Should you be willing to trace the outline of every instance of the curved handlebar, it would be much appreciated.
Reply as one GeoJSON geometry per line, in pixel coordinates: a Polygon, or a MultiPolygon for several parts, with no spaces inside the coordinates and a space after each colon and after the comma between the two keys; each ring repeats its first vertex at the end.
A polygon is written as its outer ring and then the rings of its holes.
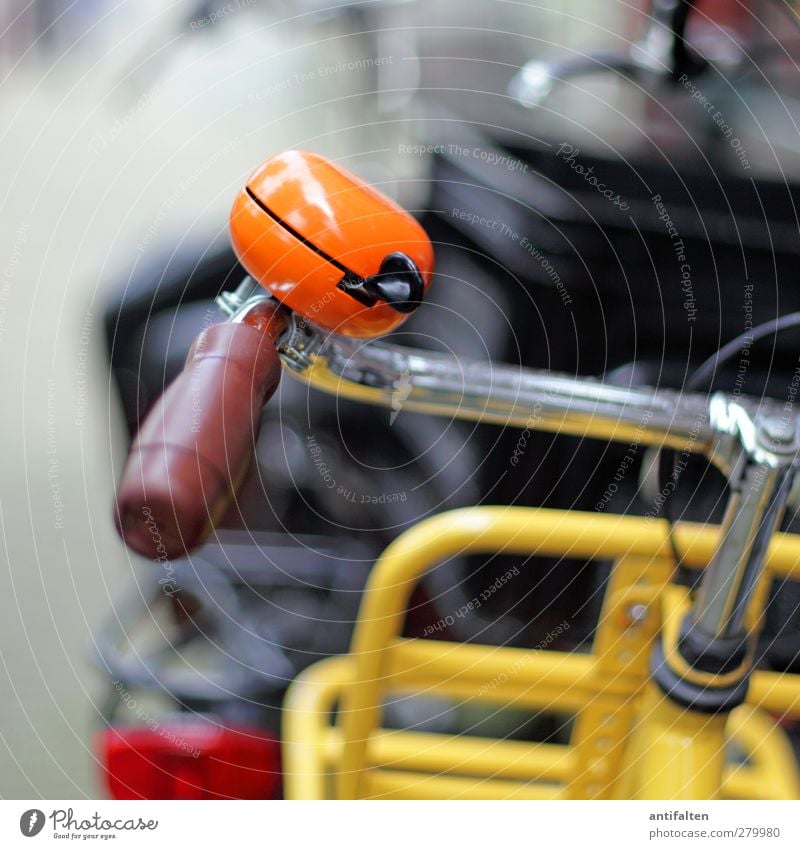
{"type": "MultiPolygon", "coordinates": [[[[260,410],[278,386],[281,362],[297,378],[318,389],[366,403],[419,412],[616,441],[630,441],[704,454],[725,470],[725,458],[720,451],[720,440],[727,431],[708,396],[642,387],[637,389],[610,386],[591,378],[579,378],[509,365],[464,361],[448,356],[375,341],[365,342],[325,333],[287,312],[274,299],[264,296],[254,299],[239,320],[209,328],[196,341],[185,368],[145,421],[135,442],[118,490],[117,526],[127,545],[142,554],[168,558],[182,556],[201,544],[229,504],[254,449],[260,410]]],[[[766,415],[777,412],[776,402],[739,397],[738,403],[766,415]]]]}

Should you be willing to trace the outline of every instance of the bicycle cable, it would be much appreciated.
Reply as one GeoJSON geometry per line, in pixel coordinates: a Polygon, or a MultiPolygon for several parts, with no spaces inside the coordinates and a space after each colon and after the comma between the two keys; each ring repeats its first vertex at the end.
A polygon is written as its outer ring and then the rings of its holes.
{"type": "MultiPolygon", "coordinates": [[[[711,387],[719,366],[723,365],[735,355],[751,347],[763,339],[800,326],[800,312],[794,312],[768,321],[740,334],[717,350],[696,368],[684,385],[685,391],[698,391],[706,382],[711,387]]],[[[677,569],[681,565],[682,557],[678,549],[674,534],[675,519],[671,507],[671,498],[677,490],[682,470],[678,470],[676,450],[663,448],[659,450],[658,464],[658,475],[659,491],[664,492],[666,461],[671,459],[672,468],[670,473],[675,485],[665,496],[662,505],[663,517],[667,524],[667,535],[677,569]]]]}

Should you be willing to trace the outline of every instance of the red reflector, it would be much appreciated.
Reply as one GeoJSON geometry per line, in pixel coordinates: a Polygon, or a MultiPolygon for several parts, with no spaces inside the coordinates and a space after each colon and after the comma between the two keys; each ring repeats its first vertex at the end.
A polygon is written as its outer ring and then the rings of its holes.
{"type": "Polygon", "coordinates": [[[115,799],[268,799],[281,798],[280,742],[260,729],[243,726],[219,726],[207,720],[159,723],[158,727],[111,727],[96,735],[95,743],[110,796],[115,799]]]}

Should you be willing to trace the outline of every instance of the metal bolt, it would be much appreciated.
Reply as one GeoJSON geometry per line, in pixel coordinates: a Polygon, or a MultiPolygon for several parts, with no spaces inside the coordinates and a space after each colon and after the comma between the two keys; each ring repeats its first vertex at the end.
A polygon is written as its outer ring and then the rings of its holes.
{"type": "Polygon", "coordinates": [[[229,317],[235,314],[244,304],[257,287],[257,285],[251,277],[247,276],[237,288],[234,292],[228,291],[223,291],[216,299],[217,306],[229,317]]]}
{"type": "Polygon", "coordinates": [[[646,604],[641,603],[637,603],[628,608],[627,615],[632,625],[636,625],[640,624],[646,620],[648,615],[648,608],[646,604]]]}

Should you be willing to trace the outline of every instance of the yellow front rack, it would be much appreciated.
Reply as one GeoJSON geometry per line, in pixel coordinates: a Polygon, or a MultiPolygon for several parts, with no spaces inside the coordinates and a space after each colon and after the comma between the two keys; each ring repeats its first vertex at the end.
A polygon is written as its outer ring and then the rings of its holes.
{"type": "MultiPolygon", "coordinates": [[[[648,663],[654,639],[673,610],[686,603],[686,590],[670,584],[674,561],[663,523],[640,518],[511,507],[474,507],[448,512],[419,523],[389,546],[374,567],[364,595],[350,654],[318,662],[304,672],[290,687],[285,707],[284,746],[286,793],[289,798],[409,798],[516,799],[653,797],[653,793],[691,798],[799,798],[800,775],[788,740],[772,716],[800,718],[800,677],[760,671],[753,674],[748,700],[726,720],[694,715],[692,731],[681,731],[674,721],[661,744],[674,746],[677,732],[688,734],[693,757],[705,758],[703,747],[713,745],[715,723],[739,758],[727,761],[719,788],[700,776],[677,785],[669,764],[648,764],[650,789],[643,788],[641,759],[633,768],[629,742],[643,706],[653,695],[648,688],[648,663]],[[411,593],[425,571],[450,556],[472,553],[497,553],[614,561],[591,654],[571,653],[401,638],[402,628],[411,593]],[[404,693],[442,696],[464,703],[575,715],[569,745],[382,729],[382,706],[388,697],[404,693]]],[[[704,567],[715,549],[718,532],[713,528],[682,524],[676,528],[676,541],[688,566],[704,567]]],[[[800,580],[800,537],[778,534],[771,545],[763,586],[775,576],[800,580]]]]}

